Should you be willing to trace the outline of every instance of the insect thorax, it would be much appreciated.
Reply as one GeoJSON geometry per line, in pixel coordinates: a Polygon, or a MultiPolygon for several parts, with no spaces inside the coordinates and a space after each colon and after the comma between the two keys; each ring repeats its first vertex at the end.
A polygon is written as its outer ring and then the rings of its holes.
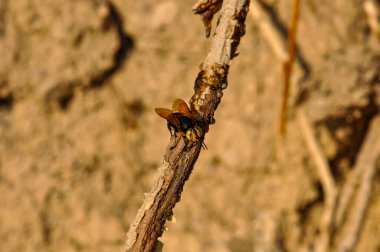
{"type": "Polygon", "coordinates": [[[179,113],[174,113],[177,118],[179,119],[180,123],[180,125],[181,131],[185,132],[189,129],[195,126],[195,124],[193,120],[192,119],[182,115],[179,113]]]}

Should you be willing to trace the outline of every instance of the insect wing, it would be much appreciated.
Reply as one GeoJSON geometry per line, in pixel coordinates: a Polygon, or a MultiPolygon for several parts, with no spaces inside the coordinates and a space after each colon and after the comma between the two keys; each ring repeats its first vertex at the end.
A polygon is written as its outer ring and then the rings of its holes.
{"type": "Polygon", "coordinates": [[[186,102],[181,99],[175,99],[172,106],[173,110],[173,111],[177,111],[183,115],[189,118],[192,118],[193,120],[193,116],[186,102]]]}
{"type": "Polygon", "coordinates": [[[180,126],[180,120],[174,115],[172,110],[164,108],[155,108],[155,112],[160,116],[165,119],[170,123],[174,125],[175,127],[179,128],[180,126]]]}

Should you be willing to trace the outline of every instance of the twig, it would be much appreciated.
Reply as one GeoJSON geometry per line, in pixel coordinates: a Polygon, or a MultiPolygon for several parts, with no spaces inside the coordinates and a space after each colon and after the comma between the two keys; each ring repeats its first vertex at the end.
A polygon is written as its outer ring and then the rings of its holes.
{"type": "Polygon", "coordinates": [[[358,239],[359,232],[362,225],[364,215],[367,209],[367,208],[371,193],[371,189],[373,184],[373,179],[378,161],[380,157],[380,115],[374,119],[372,121],[363,146],[360,151],[354,170],[359,170],[358,174],[360,174],[359,186],[356,194],[344,229],[341,236],[342,238],[337,247],[337,252],[352,251],[358,239]]]}
{"type": "Polygon", "coordinates": [[[219,11],[222,6],[223,0],[198,0],[198,1],[192,8],[192,9],[195,14],[199,14],[202,16],[202,20],[204,24],[207,38],[210,36],[211,30],[211,22],[213,18],[214,15],[219,11]]]}
{"type": "Polygon", "coordinates": [[[288,104],[290,88],[293,65],[295,60],[296,52],[296,41],[297,27],[299,18],[300,6],[300,0],[293,0],[293,7],[292,14],[291,23],[289,27],[288,44],[288,57],[287,61],[283,65],[283,81],[282,100],[279,123],[279,134],[282,139],[285,135],[286,131],[286,126],[288,114],[288,104]]]}
{"type": "MultiPolygon", "coordinates": [[[[163,233],[165,221],[172,215],[172,210],[176,204],[180,199],[184,184],[188,178],[199,155],[201,148],[201,142],[188,142],[183,137],[177,136],[173,136],[169,144],[162,164],[159,169],[159,173],[153,188],[146,198],[136,217],[128,233],[127,244],[126,251],[153,251],[156,246],[157,240],[163,233]]],[[[230,61],[235,55],[236,50],[241,38],[245,32],[245,20],[248,10],[249,0],[225,0],[222,7],[221,14],[212,43],[210,50],[206,58],[201,71],[196,79],[194,88],[195,92],[190,101],[191,108],[205,125],[207,131],[209,124],[214,123],[213,115],[218,106],[222,96],[222,89],[226,88],[227,84],[227,77],[230,61]]]]}
{"type": "Polygon", "coordinates": [[[288,58],[285,44],[285,39],[271,22],[269,14],[268,14],[257,0],[251,2],[251,4],[255,3],[255,8],[249,12],[250,16],[259,27],[263,38],[264,38],[271,48],[276,56],[281,62],[285,62],[288,58]]]}
{"type": "Polygon", "coordinates": [[[350,173],[342,187],[339,199],[337,203],[337,207],[334,220],[333,228],[337,230],[342,224],[344,217],[347,212],[349,203],[350,203],[356,190],[358,186],[361,175],[362,170],[360,169],[353,169],[350,173]]]}
{"type": "Polygon", "coordinates": [[[302,135],[311,154],[314,159],[317,168],[324,192],[325,196],[325,203],[321,219],[320,226],[320,236],[316,239],[315,244],[316,247],[315,252],[326,252],[330,242],[330,231],[336,203],[337,197],[337,192],[334,180],[329,168],[328,162],[321,150],[315,138],[312,127],[309,122],[302,108],[298,108],[297,119],[300,126],[302,135]]]}

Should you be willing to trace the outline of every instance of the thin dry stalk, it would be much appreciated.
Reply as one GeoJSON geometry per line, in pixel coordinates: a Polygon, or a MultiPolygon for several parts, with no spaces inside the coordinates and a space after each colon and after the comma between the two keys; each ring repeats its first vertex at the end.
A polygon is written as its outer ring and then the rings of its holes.
{"type": "Polygon", "coordinates": [[[359,184],[359,182],[361,175],[362,170],[358,169],[353,169],[350,173],[347,179],[343,185],[341,190],[339,199],[337,203],[337,208],[334,220],[334,224],[333,225],[334,229],[337,229],[342,223],[344,219],[344,217],[347,213],[347,210],[350,203],[352,203],[352,199],[355,192],[359,184]]]}
{"type": "Polygon", "coordinates": [[[288,114],[288,104],[292,72],[296,54],[296,43],[297,27],[299,18],[300,6],[300,0],[293,0],[293,6],[291,22],[289,29],[288,42],[288,57],[287,61],[283,65],[283,84],[282,101],[280,114],[279,127],[279,131],[280,137],[284,138],[286,131],[286,125],[288,114]]]}
{"type": "Polygon", "coordinates": [[[363,223],[364,216],[368,208],[368,203],[371,195],[371,191],[373,183],[373,179],[380,156],[380,118],[379,116],[372,120],[372,121],[364,143],[358,156],[354,169],[360,171],[359,183],[356,193],[344,226],[341,235],[342,239],[338,243],[336,252],[352,251],[357,242],[361,227],[363,223]]]}
{"type": "MultiPolygon", "coordinates": [[[[146,198],[135,219],[128,233],[127,244],[126,251],[142,251],[149,252],[154,251],[159,237],[160,237],[165,229],[165,221],[171,217],[174,206],[180,199],[184,184],[188,179],[200,152],[202,143],[198,142],[187,142],[183,137],[177,136],[173,136],[169,144],[162,164],[159,169],[156,181],[150,193],[146,194],[146,198]]],[[[249,4],[249,0],[225,0],[222,7],[221,14],[215,34],[213,38],[211,47],[200,72],[195,82],[195,92],[190,102],[191,108],[198,116],[201,121],[205,124],[205,128],[208,129],[208,125],[214,122],[213,115],[218,106],[222,96],[222,90],[227,87],[227,77],[230,61],[235,56],[236,50],[241,38],[245,32],[245,20],[248,10],[249,4]]]]}
{"type": "Polygon", "coordinates": [[[325,196],[325,201],[322,215],[319,227],[320,234],[317,238],[314,244],[316,252],[324,252],[328,249],[330,242],[331,228],[331,224],[333,219],[334,213],[337,197],[337,192],[334,180],[329,168],[328,162],[321,149],[314,135],[313,129],[303,110],[299,107],[297,115],[297,120],[301,130],[302,135],[306,143],[307,147],[313,158],[321,181],[325,196]]]}
{"type": "Polygon", "coordinates": [[[250,16],[256,25],[258,25],[261,34],[271,48],[275,55],[281,62],[285,62],[288,58],[288,54],[286,50],[285,39],[275,26],[272,24],[269,13],[268,14],[257,0],[251,2],[251,5],[255,4],[255,8],[249,12],[250,16]]]}

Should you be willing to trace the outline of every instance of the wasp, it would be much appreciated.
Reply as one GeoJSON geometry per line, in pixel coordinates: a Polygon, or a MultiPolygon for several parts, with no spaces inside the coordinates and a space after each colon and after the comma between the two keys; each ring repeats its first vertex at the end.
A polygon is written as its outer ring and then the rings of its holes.
{"type": "Polygon", "coordinates": [[[172,131],[178,132],[188,140],[194,142],[202,142],[202,147],[207,148],[203,142],[204,137],[204,133],[199,121],[195,119],[194,115],[189,108],[185,101],[181,99],[175,99],[172,106],[172,109],[162,108],[155,108],[155,111],[158,115],[167,120],[169,130],[172,134],[172,131]]]}

